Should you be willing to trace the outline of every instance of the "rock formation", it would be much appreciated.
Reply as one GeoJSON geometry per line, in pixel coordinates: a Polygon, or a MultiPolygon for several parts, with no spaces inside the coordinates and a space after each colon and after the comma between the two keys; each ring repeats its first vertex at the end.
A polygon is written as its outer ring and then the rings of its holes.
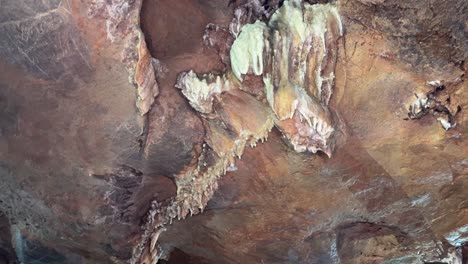
{"type": "Polygon", "coordinates": [[[0,178],[0,263],[354,263],[468,263],[468,173],[466,72],[468,4],[462,0],[435,1],[361,0],[79,0],[9,0],[0,2],[0,178]]]}

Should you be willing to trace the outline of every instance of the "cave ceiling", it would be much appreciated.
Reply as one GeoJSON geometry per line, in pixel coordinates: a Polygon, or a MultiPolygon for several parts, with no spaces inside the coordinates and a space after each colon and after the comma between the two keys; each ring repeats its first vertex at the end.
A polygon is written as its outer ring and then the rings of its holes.
{"type": "Polygon", "coordinates": [[[466,59],[468,54],[468,2],[462,0],[129,0],[0,0],[0,264],[193,263],[401,264],[468,263],[468,172],[466,59]]]}

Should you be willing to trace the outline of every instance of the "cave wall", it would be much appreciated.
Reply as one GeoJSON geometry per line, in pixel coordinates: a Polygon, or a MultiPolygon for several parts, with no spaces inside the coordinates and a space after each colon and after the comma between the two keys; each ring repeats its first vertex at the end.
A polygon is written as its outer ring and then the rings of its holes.
{"type": "MultiPolygon", "coordinates": [[[[138,159],[140,150],[139,141],[145,120],[139,113],[136,81],[129,82],[132,78],[131,67],[139,60],[138,53],[138,18],[140,1],[114,2],[114,11],[123,13],[120,17],[110,13],[112,9],[103,7],[99,1],[5,1],[1,3],[0,78],[1,137],[0,142],[0,172],[1,178],[0,211],[7,216],[10,232],[2,233],[2,239],[11,241],[20,263],[111,263],[129,259],[132,254],[132,241],[138,239],[140,219],[131,205],[133,195],[142,183],[141,172],[131,166],[130,160],[138,159]],[[106,19],[122,20],[117,31],[106,25],[106,19]],[[123,180],[131,183],[123,186],[123,180]]],[[[149,199],[157,195],[154,191],[149,199]]],[[[173,185],[169,179],[168,188],[173,185]]]]}
{"type": "MultiPolygon", "coordinates": [[[[196,111],[176,85],[181,72],[221,75],[231,71],[230,47],[235,40],[232,25],[245,25],[259,20],[267,22],[284,1],[132,0],[93,1],[89,0],[6,0],[0,6],[0,262],[48,263],[144,263],[145,259],[161,258],[162,263],[453,263],[467,257],[465,244],[468,240],[468,166],[466,140],[466,113],[467,103],[465,74],[467,3],[461,0],[439,1],[355,0],[330,2],[338,9],[344,33],[338,44],[333,93],[329,105],[334,121],[334,145],[329,157],[323,153],[297,153],[280,125],[271,128],[267,141],[246,146],[241,159],[235,158],[226,173],[219,173],[211,180],[216,184],[190,217],[171,211],[183,187],[191,188],[192,171],[201,161],[214,162],[205,150],[216,126],[207,124],[206,117],[196,111]]],[[[263,109],[261,92],[257,89],[226,96],[221,107],[232,122],[257,117],[258,109],[263,109]],[[253,100],[232,101],[234,97],[245,98],[245,93],[253,100]]],[[[261,87],[257,78],[250,76],[248,87],[261,87]]],[[[303,1],[312,4],[325,4],[330,1],[303,1]]]]}

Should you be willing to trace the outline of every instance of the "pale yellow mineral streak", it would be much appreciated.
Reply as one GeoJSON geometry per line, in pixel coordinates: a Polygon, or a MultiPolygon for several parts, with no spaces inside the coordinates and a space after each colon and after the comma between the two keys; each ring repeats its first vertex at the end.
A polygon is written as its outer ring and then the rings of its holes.
{"type": "Polygon", "coordinates": [[[227,91],[233,87],[232,83],[224,76],[215,76],[211,74],[205,75],[200,78],[192,71],[187,73],[183,73],[179,78],[176,86],[180,88],[185,97],[189,100],[190,105],[196,110],[201,113],[207,114],[212,112],[213,96],[221,94],[223,91],[227,91]]]}
{"type": "Polygon", "coordinates": [[[264,22],[257,21],[253,24],[248,24],[243,26],[239,35],[235,42],[233,44],[230,51],[231,66],[234,74],[241,82],[242,80],[242,74],[252,73],[256,75],[260,75],[263,74],[263,54],[266,40],[264,34],[264,33],[267,28],[264,22]]]}

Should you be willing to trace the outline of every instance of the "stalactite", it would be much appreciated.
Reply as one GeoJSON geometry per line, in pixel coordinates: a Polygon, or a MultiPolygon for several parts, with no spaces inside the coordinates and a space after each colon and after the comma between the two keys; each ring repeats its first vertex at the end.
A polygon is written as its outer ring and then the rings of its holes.
{"type": "MultiPolygon", "coordinates": [[[[338,40],[343,34],[341,23],[336,7],[332,5],[302,5],[300,1],[285,1],[282,7],[272,14],[268,24],[259,20],[241,27],[231,26],[235,39],[230,50],[230,70],[220,75],[208,74],[197,74],[191,71],[180,74],[176,84],[193,108],[200,114],[206,129],[205,147],[199,158],[197,167],[187,173],[176,177],[177,195],[172,203],[166,208],[158,209],[160,221],[152,225],[158,230],[174,218],[183,219],[189,214],[196,214],[202,211],[217,188],[217,179],[235,168],[236,159],[242,157],[246,144],[255,147],[258,141],[265,141],[274,125],[283,133],[297,152],[309,151],[315,153],[320,150],[331,157],[333,142],[334,122],[328,106],[333,91],[334,71],[337,56],[338,40]],[[258,75],[264,84],[246,81],[258,75]],[[263,90],[255,97],[249,91],[257,91],[260,86],[263,90]],[[257,100],[265,96],[267,100],[257,100]]],[[[157,255],[153,238],[150,253],[154,262],[157,255]]],[[[210,43],[209,35],[205,35],[205,42],[210,43]]]]}

